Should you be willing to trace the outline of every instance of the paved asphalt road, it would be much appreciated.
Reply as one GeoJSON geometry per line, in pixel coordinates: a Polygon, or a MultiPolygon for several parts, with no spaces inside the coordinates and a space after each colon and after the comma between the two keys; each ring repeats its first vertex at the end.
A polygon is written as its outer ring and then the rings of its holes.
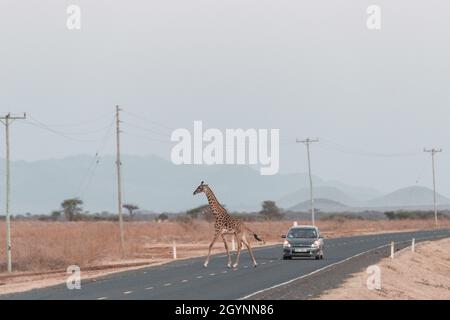
{"type": "MultiPolygon", "coordinates": [[[[253,293],[308,274],[316,270],[338,262],[360,253],[388,244],[392,241],[398,242],[409,241],[414,237],[418,241],[447,237],[450,237],[450,229],[439,231],[429,231],[372,235],[330,239],[325,239],[325,260],[298,259],[294,260],[281,260],[281,254],[282,250],[281,246],[264,247],[255,249],[256,258],[259,264],[258,268],[253,268],[247,252],[242,253],[240,266],[235,270],[225,268],[227,258],[222,254],[213,256],[208,269],[202,266],[204,258],[195,258],[187,260],[173,262],[165,265],[124,272],[96,279],[96,281],[88,280],[82,283],[80,290],[68,290],[65,284],[53,287],[34,290],[23,293],[0,296],[0,299],[51,299],[55,300],[66,299],[175,299],[192,300],[203,299],[207,300],[216,299],[238,299],[248,296],[253,293]]],[[[334,272],[332,268],[326,272],[334,272]]]]}

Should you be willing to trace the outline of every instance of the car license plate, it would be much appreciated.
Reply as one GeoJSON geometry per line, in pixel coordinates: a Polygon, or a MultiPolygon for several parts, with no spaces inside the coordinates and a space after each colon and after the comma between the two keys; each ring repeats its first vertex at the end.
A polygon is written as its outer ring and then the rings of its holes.
{"type": "Polygon", "coordinates": [[[307,249],[305,248],[296,248],[295,247],[294,252],[304,253],[302,252],[307,252],[307,249]]]}

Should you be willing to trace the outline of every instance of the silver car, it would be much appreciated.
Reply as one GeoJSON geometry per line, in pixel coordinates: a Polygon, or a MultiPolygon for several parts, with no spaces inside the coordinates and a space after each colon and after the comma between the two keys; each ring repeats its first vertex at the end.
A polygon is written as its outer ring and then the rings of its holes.
{"type": "Polygon", "coordinates": [[[323,252],[324,246],[324,242],[322,237],[318,228],[314,226],[305,225],[303,226],[294,226],[290,228],[287,234],[282,236],[285,240],[283,246],[283,259],[292,259],[292,257],[308,257],[315,258],[316,260],[325,258],[323,252]]]}

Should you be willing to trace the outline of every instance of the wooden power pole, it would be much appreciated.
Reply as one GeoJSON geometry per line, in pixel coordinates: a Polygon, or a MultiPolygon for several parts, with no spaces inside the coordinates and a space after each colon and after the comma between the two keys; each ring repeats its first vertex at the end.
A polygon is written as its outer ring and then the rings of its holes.
{"type": "Polygon", "coordinates": [[[426,149],[425,147],[424,152],[430,153],[432,157],[432,165],[433,185],[433,203],[434,209],[435,227],[437,230],[438,226],[438,211],[437,207],[436,190],[436,178],[435,161],[435,157],[436,153],[438,153],[442,152],[442,149],[433,148],[431,149],[426,149]]]}
{"type": "Polygon", "coordinates": [[[12,271],[12,266],[11,243],[11,237],[10,214],[10,142],[9,127],[12,122],[17,119],[26,119],[26,113],[22,116],[12,116],[9,112],[7,115],[0,117],[0,121],[5,125],[6,149],[6,156],[5,160],[6,164],[6,197],[5,201],[6,205],[6,243],[7,265],[7,270],[10,274],[12,271]]]}
{"type": "Polygon", "coordinates": [[[301,140],[297,139],[296,142],[305,144],[307,149],[308,167],[309,176],[310,188],[310,199],[311,215],[312,225],[315,226],[315,214],[314,203],[313,188],[313,184],[311,168],[310,151],[310,145],[311,143],[320,142],[318,141],[320,140],[316,139],[307,138],[306,140],[301,140]]]}
{"type": "Polygon", "coordinates": [[[122,256],[125,256],[124,235],[123,217],[122,212],[122,199],[121,168],[120,145],[120,113],[121,109],[116,105],[116,146],[117,144],[116,153],[116,158],[117,178],[118,208],[120,235],[121,246],[122,256]]]}

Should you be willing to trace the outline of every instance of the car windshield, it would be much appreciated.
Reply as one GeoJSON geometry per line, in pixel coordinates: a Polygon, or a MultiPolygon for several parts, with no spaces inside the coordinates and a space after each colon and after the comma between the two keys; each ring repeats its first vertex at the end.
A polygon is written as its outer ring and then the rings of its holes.
{"type": "Polygon", "coordinates": [[[287,236],[289,238],[316,238],[317,236],[316,230],[312,228],[296,228],[290,230],[287,236]]]}

